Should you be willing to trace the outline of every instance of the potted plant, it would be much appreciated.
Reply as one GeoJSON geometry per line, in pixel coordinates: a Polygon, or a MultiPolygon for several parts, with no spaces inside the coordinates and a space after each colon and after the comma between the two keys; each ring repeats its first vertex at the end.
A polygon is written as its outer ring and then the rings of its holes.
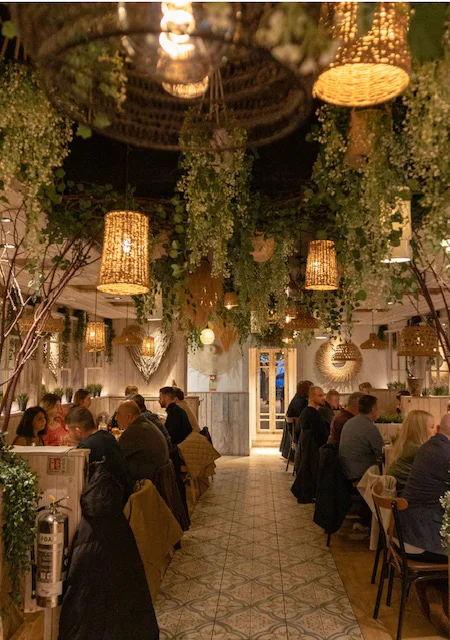
{"type": "Polygon", "coordinates": [[[91,384],[86,385],[86,389],[90,394],[93,397],[95,397],[96,393],[96,385],[91,383],[91,384]]]}
{"type": "Polygon", "coordinates": [[[64,394],[64,389],[61,387],[56,387],[53,389],[53,393],[59,397],[62,401],[62,398],[64,394]]]}
{"type": "Polygon", "coordinates": [[[71,387],[66,387],[65,390],[65,396],[67,404],[72,402],[73,394],[73,388],[71,387]]]}
{"type": "Polygon", "coordinates": [[[17,393],[16,399],[19,409],[19,411],[23,412],[26,410],[28,401],[29,399],[29,394],[23,392],[18,394],[17,393]]]}
{"type": "Polygon", "coordinates": [[[101,392],[103,387],[101,384],[96,384],[95,386],[96,396],[99,397],[101,396],[101,392]]]}
{"type": "Polygon", "coordinates": [[[437,396],[445,396],[449,395],[448,387],[446,386],[436,386],[432,388],[432,395],[437,396]]]}

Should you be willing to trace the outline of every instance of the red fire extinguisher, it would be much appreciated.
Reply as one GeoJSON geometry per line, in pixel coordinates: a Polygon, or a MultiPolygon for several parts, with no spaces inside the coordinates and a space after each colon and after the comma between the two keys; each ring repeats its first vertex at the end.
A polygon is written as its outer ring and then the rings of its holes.
{"type": "Polygon", "coordinates": [[[57,607],[62,603],[63,583],[67,575],[69,552],[68,516],[59,510],[70,508],[59,505],[66,497],[56,501],[54,497],[50,495],[50,505],[37,510],[43,512],[38,518],[37,529],[36,588],[37,604],[41,607],[57,607]]]}

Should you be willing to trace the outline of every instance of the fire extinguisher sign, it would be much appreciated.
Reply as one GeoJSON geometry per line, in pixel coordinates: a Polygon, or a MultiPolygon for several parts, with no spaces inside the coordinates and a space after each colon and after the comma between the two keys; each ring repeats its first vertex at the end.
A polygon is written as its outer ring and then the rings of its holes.
{"type": "Polygon", "coordinates": [[[49,456],[47,466],[47,474],[52,475],[74,475],[75,471],[75,459],[67,456],[63,456],[53,457],[49,456]]]}

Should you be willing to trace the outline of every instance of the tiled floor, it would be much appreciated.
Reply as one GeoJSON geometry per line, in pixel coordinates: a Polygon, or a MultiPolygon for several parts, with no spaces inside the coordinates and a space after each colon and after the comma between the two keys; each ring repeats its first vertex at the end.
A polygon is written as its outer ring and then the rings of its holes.
{"type": "Polygon", "coordinates": [[[310,505],[298,505],[289,491],[293,476],[286,474],[278,456],[255,455],[248,458],[222,459],[212,488],[202,497],[193,514],[191,530],[183,537],[182,550],[177,552],[167,572],[155,605],[162,639],[198,640],[209,639],[238,640],[242,639],[263,640],[283,639],[328,640],[361,639],[361,633],[330,552],[326,547],[324,534],[312,522],[312,509],[310,505]]]}

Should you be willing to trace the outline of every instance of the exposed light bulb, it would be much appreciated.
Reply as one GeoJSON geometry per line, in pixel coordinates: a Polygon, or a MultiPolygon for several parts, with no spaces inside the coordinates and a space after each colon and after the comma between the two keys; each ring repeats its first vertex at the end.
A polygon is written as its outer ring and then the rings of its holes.
{"type": "Polygon", "coordinates": [[[189,36],[189,32],[192,32],[195,27],[195,20],[193,15],[191,2],[164,2],[160,4],[163,15],[160,23],[161,33],[159,37],[159,43],[162,48],[169,56],[172,60],[182,60],[188,58],[193,52],[195,47],[189,36]]]}

